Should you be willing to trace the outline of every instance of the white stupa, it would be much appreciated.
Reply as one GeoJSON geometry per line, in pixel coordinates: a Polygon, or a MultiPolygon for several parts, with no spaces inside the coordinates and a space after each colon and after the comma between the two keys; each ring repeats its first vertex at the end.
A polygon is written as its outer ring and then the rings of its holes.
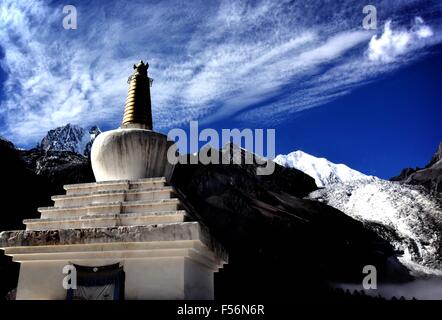
{"type": "Polygon", "coordinates": [[[54,207],[40,208],[41,218],[25,220],[26,230],[8,231],[0,233],[0,247],[20,265],[20,271],[16,299],[214,299],[214,273],[228,261],[225,250],[212,238],[208,230],[199,223],[190,220],[168,183],[174,168],[167,162],[167,151],[172,143],[165,136],[152,130],[150,91],[150,80],[147,74],[148,65],[140,61],[130,79],[130,84],[122,126],[118,129],[99,134],[92,147],[91,157],[94,174],[97,182],[64,186],[66,194],[52,197],[54,207]]]}

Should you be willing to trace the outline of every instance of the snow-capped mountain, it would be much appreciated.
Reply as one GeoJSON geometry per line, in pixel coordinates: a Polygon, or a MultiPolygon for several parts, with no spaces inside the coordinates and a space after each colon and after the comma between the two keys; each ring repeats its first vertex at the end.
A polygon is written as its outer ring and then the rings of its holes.
{"type": "MultiPolygon", "coordinates": [[[[410,179],[398,182],[385,180],[363,174],[343,164],[335,164],[324,158],[318,158],[301,151],[296,151],[286,155],[279,155],[273,160],[281,165],[298,169],[314,178],[318,186],[323,188],[311,193],[308,198],[323,202],[362,222],[394,246],[398,251],[403,253],[399,259],[416,275],[431,274],[442,275],[442,204],[438,195],[430,192],[431,188],[425,188],[428,183],[419,180],[413,185],[407,184],[410,179]]],[[[432,174],[438,176],[437,164],[440,159],[437,152],[428,166],[432,174]]],[[[433,182],[438,177],[431,177],[433,182]]]]}
{"type": "Polygon", "coordinates": [[[295,168],[305,173],[314,178],[318,187],[323,187],[333,183],[352,181],[357,180],[369,180],[373,179],[373,176],[369,176],[350,168],[343,164],[336,164],[324,158],[319,158],[299,150],[290,153],[287,155],[279,155],[273,160],[282,166],[295,168]]]}
{"type": "Polygon", "coordinates": [[[92,145],[95,139],[101,132],[101,131],[98,126],[92,126],[89,131],[90,139],[88,143],[86,145],[83,153],[85,156],[89,156],[91,151],[92,145]]]}
{"type": "Polygon", "coordinates": [[[88,156],[93,141],[97,135],[101,133],[100,129],[96,126],[94,126],[88,131],[76,125],[68,124],[67,125],[50,130],[37,147],[39,149],[46,151],[69,151],[88,156]]]}
{"type": "Polygon", "coordinates": [[[382,237],[387,240],[398,250],[403,251],[403,256],[399,258],[403,264],[409,267],[415,275],[424,274],[435,274],[442,275],[442,206],[439,200],[433,196],[422,186],[414,186],[375,178],[370,180],[357,180],[334,184],[310,193],[309,198],[323,202],[342,211],[348,215],[362,222],[374,230],[382,237]]]}

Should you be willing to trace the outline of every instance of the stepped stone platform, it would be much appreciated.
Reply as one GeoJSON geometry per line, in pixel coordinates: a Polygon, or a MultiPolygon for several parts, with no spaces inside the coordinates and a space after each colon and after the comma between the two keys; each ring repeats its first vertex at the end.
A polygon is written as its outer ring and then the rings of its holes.
{"type": "Polygon", "coordinates": [[[129,180],[69,185],[65,185],[66,195],[53,196],[54,206],[50,207],[39,208],[41,219],[27,219],[22,222],[26,225],[26,230],[34,230],[80,228],[109,227],[147,225],[166,223],[184,222],[186,218],[185,210],[181,210],[179,200],[175,198],[172,187],[165,186],[166,178],[152,178],[146,179],[129,181],[129,180]]]}
{"type": "Polygon", "coordinates": [[[197,222],[191,220],[175,195],[173,188],[167,185],[164,177],[135,180],[125,180],[69,185],[65,185],[66,195],[53,196],[54,207],[38,208],[42,218],[23,220],[27,230],[7,231],[0,233],[0,247],[16,261],[21,263],[21,267],[16,299],[65,299],[66,291],[61,284],[65,275],[61,271],[66,264],[75,264],[87,266],[100,266],[119,263],[123,266],[126,273],[125,299],[213,299],[213,274],[227,262],[228,258],[226,252],[210,235],[207,229],[197,222]]]}

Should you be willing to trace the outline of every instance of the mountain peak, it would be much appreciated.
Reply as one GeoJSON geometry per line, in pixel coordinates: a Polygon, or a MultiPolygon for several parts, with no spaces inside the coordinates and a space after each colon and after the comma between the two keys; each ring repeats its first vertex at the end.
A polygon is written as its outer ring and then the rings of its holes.
{"type": "Polygon", "coordinates": [[[93,141],[101,132],[98,126],[93,126],[87,131],[80,126],[69,123],[64,126],[58,127],[47,132],[47,134],[38,145],[37,148],[46,151],[66,151],[75,152],[75,153],[88,156],[93,141]]]}
{"type": "Polygon", "coordinates": [[[282,166],[295,168],[302,171],[315,179],[316,184],[320,187],[323,187],[330,184],[340,182],[344,182],[363,179],[371,179],[374,177],[366,175],[343,164],[336,164],[324,158],[316,157],[300,150],[297,150],[286,155],[279,155],[273,160],[282,166]]]}
{"type": "Polygon", "coordinates": [[[432,166],[441,160],[442,160],[442,142],[440,142],[439,145],[438,149],[430,161],[426,166],[426,168],[428,168],[432,166]]]}

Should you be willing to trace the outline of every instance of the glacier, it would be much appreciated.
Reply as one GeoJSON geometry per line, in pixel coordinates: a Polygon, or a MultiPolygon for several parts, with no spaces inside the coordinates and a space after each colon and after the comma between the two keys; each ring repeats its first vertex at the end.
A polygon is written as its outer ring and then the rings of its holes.
{"type": "Polygon", "coordinates": [[[375,178],[370,180],[356,180],[343,183],[334,183],[325,188],[312,192],[308,197],[325,203],[338,209],[350,216],[362,222],[370,228],[375,229],[378,234],[390,242],[401,254],[398,259],[417,275],[430,274],[442,274],[442,207],[440,201],[431,195],[421,186],[406,185],[395,182],[375,178]]]}

